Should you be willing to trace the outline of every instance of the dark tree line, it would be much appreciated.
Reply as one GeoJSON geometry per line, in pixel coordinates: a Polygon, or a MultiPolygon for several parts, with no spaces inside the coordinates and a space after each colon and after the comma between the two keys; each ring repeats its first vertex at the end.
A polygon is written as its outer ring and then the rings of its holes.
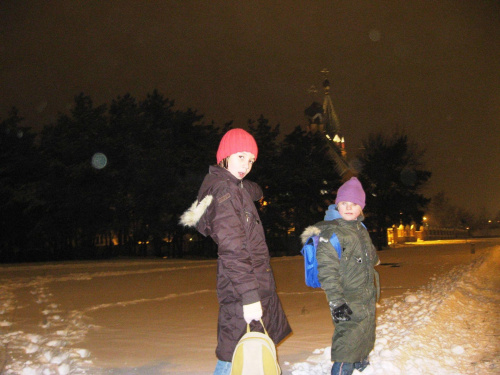
{"type": "MultiPolygon", "coordinates": [[[[89,96],[79,94],[69,114],[60,114],[55,122],[47,125],[38,135],[23,126],[23,120],[14,108],[0,124],[0,262],[103,258],[124,255],[145,255],[146,242],[157,256],[164,256],[167,247],[169,256],[181,256],[182,238],[187,231],[178,224],[179,216],[193,201],[209,165],[214,163],[216,151],[221,135],[233,125],[229,123],[221,127],[203,123],[203,116],[190,109],[183,111],[175,109],[175,103],[155,91],[140,102],[128,94],[114,100],[108,105],[95,105],[89,96]]],[[[258,203],[272,253],[298,254],[299,249],[298,236],[306,226],[322,219],[325,209],[334,199],[336,190],[342,182],[333,162],[327,156],[327,146],[321,134],[311,134],[297,127],[290,134],[280,135],[280,125],[272,127],[263,116],[244,125],[255,137],[259,146],[259,156],[250,177],[264,188],[264,199],[258,203]]],[[[403,134],[387,138],[381,135],[372,135],[364,143],[364,149],[359,156],[359,176],[367,192],[367,207],[365,211],[370,227],[381,233],[394,222],[421,222],[423,210],[428,200],[418,192],[431,175],[419,164],[421,155],[403,134]]],[[[204,246],[214,249],[211,240],[204,240],[204,246]]],[[[203,255],[214,256],[213,251],[203,255]]]]}
{"type": "Polygon", "coordinates": [[[406,135],[395,134],[390,136],[385,136],[381,134],[371,134],[363,143],[364,152],[359,156],[362,167],[361,180],[367,195],[366,203],[368,208],[367,226],[375,232],[374,239],[379,247],[385,243],[386,229],[395,224],[421,223],[425,208],[430,201],[418,192],[429,179],[432,173],[423,169],[421,162],[422,153],[415,144],[411,143],[406,135]]]}

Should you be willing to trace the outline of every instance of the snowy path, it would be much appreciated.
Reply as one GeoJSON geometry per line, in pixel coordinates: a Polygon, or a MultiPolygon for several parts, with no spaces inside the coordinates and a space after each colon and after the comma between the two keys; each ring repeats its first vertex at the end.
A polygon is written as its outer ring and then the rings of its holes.
{"type": "MultiPolygon", "coordinates": [[[[216,261],[163,260],[155,259],[0,266],[0,365],[4,375],[42,375],[89,374],[103,375],[152,374],[211,374],[215,363],[214,353],[217,307],[215,292],[216,261]]],[[[477,253],[471,256],[469,244],[457,242],[409,246],[380,252],[382,296],[378,319],[377,346],[371,357],[372,365],[363,374],[497,374],[500,365],[498,359],[499,287],[500,239],[487,241],[477,241],[477,253]]],[[[304,285],[302,256],[272,259],[280,297],[295,333],[278,348],[283,374],[329,374],[330,365],[328,347],[333,329],[323,291],[308,288],[304,285]]]]}
{"type": "Polygon", "coordinates": [[[18,374],[69,374],[71,365],[74,374],[83,373],[86,366],[86,358],[90,355],[89,351],[76,345],[87,332],[89,327],[82,323],[81,314],[64,312],[55,300],[43,281],[26,283],[12,283],[14,284],[3,283],[0,288],[1,302],[0,313],[4,320],[0,321],[3,348],[8,366],[7,373],[18,374]],[[4,329],[15,328],[4,334],[4,329]],[[8,359],[17,358],[13,362],[8,359]]]}
{"type": "Polygon", "coordinates": [[[0,275],[0,330],[2,342],[1,354],[5,359],[6,374],[41,375],[89,374],[101,372],[94,369],[90,351],[82,346],[90,331],[99,331],[101,327],[92,323],[91,314],[98,311],[156,302],[162,302],[209,292],[200,288],[194,283],[191,291],[182,282],[176,292],[158,296],[158,290],[150,290],[149,294],[136,286],[129,289],[116,283],[116,280],[123,280],[134,285],[134,279],[165,274],[195,271],[206,268],[214,269],[214,261],[193,261],[181,262],[171,261],[162,265],[158,260],[136,262],[128,261],[62,263],[39,265],[4,266],[0,275]]]}

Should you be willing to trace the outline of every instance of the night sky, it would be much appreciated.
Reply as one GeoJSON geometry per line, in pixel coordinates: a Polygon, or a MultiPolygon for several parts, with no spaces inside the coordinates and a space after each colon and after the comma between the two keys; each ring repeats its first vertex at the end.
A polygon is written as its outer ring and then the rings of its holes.
{"type": "Polygon", "coordinates": [[[205,124],[214,120],[217,126],[234,119],[237,126],[246,126],[248,119],[256,119],[262,114],[274,125],[281,123],[283,134],[307,122],[303,111],[315,99],[308,91],[312,84],[321,89],[323,67],[328,69],[333,102],[346,138],[348,156],[353,155],[370,132],[382,130],[390,135],[399,130],[404,131],[426,151],[425,165],[433,174],[429,187],[423,192],[429,196],[443,190],[453,204],[477,213],[484,208],[492,215],[500,211],[500,1],[487,0],[393,1],[240,1],[218,0],[203,1],[69,0],[1,0],[0,8],[0,118],[6,118],[11,105],[18,107],[26,125],[38,129],[56,118],[57,112],[66,112],[79,92],[90,95],[96,105],[107,103],[118,96],[128,93],[140,100],[155,89],[176,103],[177,110],[192,108],[205,116],[205,124]]]}

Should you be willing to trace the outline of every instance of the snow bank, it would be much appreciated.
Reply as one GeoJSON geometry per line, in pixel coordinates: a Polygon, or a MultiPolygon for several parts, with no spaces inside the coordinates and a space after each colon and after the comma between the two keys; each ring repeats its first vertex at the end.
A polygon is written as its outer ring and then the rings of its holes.
{"type": "MultiPolygon", "coordinates": [[[[375,347],[370,356],[370,366],[363,371],[363,375],[409,375],[432,374],[448,375],[471,374],[496,374],[500,373],[499,342],[498,338],[499,332],[500,298],[499,294],[500,282],[500,254],[497,250],[467,266],[457,267],[448,274],[432,281],[426,288],[384,301],[385,312],[377,318],[377,336],[375,347]]],[[[330,374],[331,365],[328,347],[317,351],[304,362],[293,364],[291,373],[295,375],[318,374],[330,374]]]]}

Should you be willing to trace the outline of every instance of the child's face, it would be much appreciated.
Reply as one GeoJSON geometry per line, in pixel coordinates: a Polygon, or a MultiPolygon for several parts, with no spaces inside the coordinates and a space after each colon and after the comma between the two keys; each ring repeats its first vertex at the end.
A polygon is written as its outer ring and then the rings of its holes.
{"type": "Polygon", "coordinates": [[[362,210],[361,206],[352,202],[348,202],[342,201],[337,204],[337,209],[339,212],[342,218],[348,221],[356,220],[360,214],[361,214],[362,210]]]}
{"type": "Polygon", "coordinates": [[[228,161],[228,165],[227,170],[234,176],[239,179],[243,179],[250,171],[252,168],[255,158],[254,154],[247,152],[239,152],[229,156],[228,161]]]}

